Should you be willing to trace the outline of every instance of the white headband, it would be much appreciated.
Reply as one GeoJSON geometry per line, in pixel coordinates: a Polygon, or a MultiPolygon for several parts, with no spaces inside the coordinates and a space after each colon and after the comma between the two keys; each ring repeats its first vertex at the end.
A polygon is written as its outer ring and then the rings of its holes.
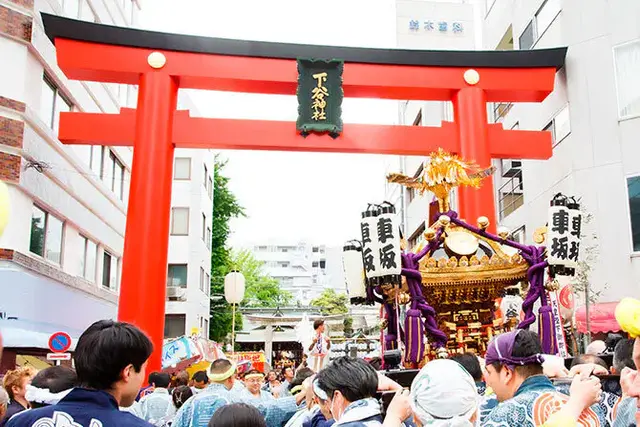
{"type": "Polygon", "coordinates": [[[43,389],[35,387],[31,385],[27,385],[27,387],[25,395],[25,399],[29,402],[33,402],[41,404],[51,405],[55,405],[67,395],[72,389],[65,390],[57,393],[51,393],[49,389],[43,389]]]}

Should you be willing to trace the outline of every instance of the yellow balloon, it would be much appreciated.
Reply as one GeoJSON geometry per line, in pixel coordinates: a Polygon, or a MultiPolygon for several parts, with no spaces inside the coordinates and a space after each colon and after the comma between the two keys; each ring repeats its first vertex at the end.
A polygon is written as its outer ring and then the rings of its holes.
{"type": "Polygon", "coordinates": [[[623,298],[616,307],[615,312],[615,317],[622,330],[628,333],[633,338],[640,337],[640,301],[632,298],[623,298]]]}
{"type": "Polygon", "coordinates": [[[7,185],[2,181],[0,181],[0,236],[1,236],[8,222],[9,218],[10,209],[9,200],[9,194],[7,185]]]}

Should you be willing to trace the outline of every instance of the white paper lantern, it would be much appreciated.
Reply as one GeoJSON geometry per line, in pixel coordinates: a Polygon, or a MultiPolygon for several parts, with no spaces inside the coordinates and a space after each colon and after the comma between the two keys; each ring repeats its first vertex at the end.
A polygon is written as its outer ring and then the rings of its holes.
{"type": "Polygon", "coordinates": [[[560,268],[573,268],[578,264],[569,258],[571,246],[571,214],[569,209],[566,205],[566,197],[558,195],[551,201],[549,210],[547,231],[548,235],[547,260],[550,267],[557,270],[560,268]]]}
{"type": "Polygon", "coordinates": [[[375,205],[369,205],[368,209],[362,213],[361,225],[362,247],[363,268],[364,268],[366,279],[369,281],[380,276],[380,267],[377,233],[376,229],[377,219],[379,212],[379,207],[375,205]]]}
{"type": "Polygon", "coordinates": [[[345,244],[343,248],[343,266],[344,274],[349,296],[352,303],[356,303],[366,298],[366,284],[363,260],[362,251],[362,247],[359,241],[350,241],[345,244]]]}
{"type": "Polygon", "coordinates": [[[245,278],[241,272],[233,271],[226,275],[224,281],[224,287],[225,297],[226,301],[230,304],[238,304],[244,299],[245,289],[245,278]]]}
{"type": "Polygon", "coordinates": [[[570,217],[569,222],[569,243],[568,258],[571,266],[575,268],[580,260],[580,247],[582,227],[582,213],[580,210],[580,205],[574,200],[570,200],[567,205],[570,217]]]}
{"type": "Polygon", "coordinates": [[[401,243],[399,223],[395,208],[392,204],[387,202],[381,206],[380,213],[376,218],[376,234],[378,242],[378,251],[380,267],[379,274],[380,277],[393,276],[400,276],[402,267],[401,262],[401,243]]]}

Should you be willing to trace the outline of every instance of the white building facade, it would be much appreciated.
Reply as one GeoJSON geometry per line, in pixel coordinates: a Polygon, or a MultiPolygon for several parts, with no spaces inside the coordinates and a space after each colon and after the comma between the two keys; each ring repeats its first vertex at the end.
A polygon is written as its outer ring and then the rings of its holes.
{"type": "Polygon", "coordinates": [[[278,280],[281,288],[293,294],[294,302],[305,306],[320,295],[324,289],[332,288],[339,293],[346,293],[346,287],[342,267],[342,255],[341,248],[328,248],[323,245],[314,245],[304,242],[290,243],[270,241],[252,246],[252,251],[256,259],[264,263],[263,269],[266,274],[278,280]]]}
{"type": "MultiPolygon", "coordinates": [[[[140,8],[138,0],[0,0],[0,49],[5,60],[0,75],[0,179],[9,184],[11,210],[9,224],[0,239],[0,312],[3,318],[16,318],[29,324],[50,325],[51,329],[67,331],[74,337],[95,320],[116,317],[121,271],[132,156],[132,149],[127,147],[65,146],[57,138],[60,111],[75,111],[115,113],[122,107],[136,108],[137,88],[132,86],[68,80],[57,66],[54,46],[44,33],[40,12],[63,15],[72,18],[122,26],[135,26],[140,8]]],[[[168,318],[166,331],[171,335],[188,333],[194,328],[208,329],[212,203],[214,154],[208,151],[176,150],[169,263],[168,318]]],[[[46,347],[46,342],[37,341],[33,347],[46,347]]],[[[180,104],[188,106],[188,100],[181,96],[180,104]]]]}
{"type": "MultiPolygon", "coordinates": [[[[563,0],[483,0],[475,4],[478,23],[482,31],[481,48],[487,50],[538,49],[568,46],[566,65],[557,72],[554,92],[542,103],[496,103],[488,106],[489,121],[503,123],[504,129],[549,130],[553,138],[553,157],[548,160],[493,160],[497,170],[494,176],[496,219],[511,230],[513,239],[531,244],[533,232],[546,223],[548,203],[556,193],[580,197],[583,208],[594,217],[584,228],[583,248],[595,248],[589,286],[600,302],[617,301],[626,296],[640,297],[640,149],[637,143],[640,132],[640,30],[640,3],[633,0],[608,1],[592,0],[587,8],[582,2],[563,0]]],[[[461,44],[443,36],[440,43],[421,29],[413,30],[407,18],[420,15],[424,2],[397,1],[398,6],[414,4],[415,12],[398,10],[398,47],[430,49],[461,49],[461,44]]],[[[400,206],[407,236],[414,246],[423,239],[421,232],[431,196],[420,198],[408,190],[388,185],[387,196],[400,206]]],[[[399,122],[406,125],[439,125],[441,120],[452,120],[451,104],[407,102],[400,104],[399,122]]],[[[420,173],[421,158],[402,157],[389,165],[389,171],[401,171],[407,175],[420,173]]],[[[465,17],[464,7],[472,7],[468,4],[457,6],[465,17]]],[[[473,49],[474,43],[469,39],[467,49],[473,49]]]]}
{"type": "MultiPolygon", "coordinates": [[[[545,224],[549,201],[557,193],[580,197],[584,209],[593,215],[593,220],[584,230],[588,237],[597,236],[598,255],[590,281],[591,287],[601,302],[616,301],[626,296],[640,297],[640,147],[637,142],[640,131],[640,30],[640,3],[633,0],[606,1],[592,0],[587,7],[581,2],[562,0],[486,0],[483,13],[483,44],[485,49],[537,49],[568,46],[566,65],[557,73],[554,92],[541,104],[496,104],[489,116],[509,129],[550,130],[553,138],[553,157],[545,161],[522,160],[500,162],[495,176],[497,213],[503,225],[515,230],[530,243],[535,229],[545,224]]],[[[589,245],[597,246],[589,239],[589,245]]]]}
{"type": "MultiPolygon", "coordinates": [[[[476,46],[476,8],[467,1],[396,0],[396,47],[403,49],[436,50],[474,50],[476,46]]],[[[433,197],[430,193],[421,196],[414,190],[395,184],[386,183],[386,199],[396,206],[404,234],[411,247],[418,245],[424,240],[425,223],[428,222],[429,205],[433,197]]],[[[398,123],[411,126],[441,126],[442,121],[453,121],[453,111],[451,102],[427,101],[404,101],[399,104],[398,123]]],[[[398,172],[410,176],[418,176],[422,171],[424,157],[411,156],[389,157],[386,173],[398,172]]],[[[456,198],[452,196],[452,209],[456,208],[456,198]]]]}

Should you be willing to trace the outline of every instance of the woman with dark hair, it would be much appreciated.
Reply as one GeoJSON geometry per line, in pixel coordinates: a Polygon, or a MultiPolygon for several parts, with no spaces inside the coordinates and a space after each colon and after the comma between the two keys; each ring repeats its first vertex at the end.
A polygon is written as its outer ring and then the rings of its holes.
{"type": "Polygon", "coordinates": [[[193,396],[193,392],[188,385],[181,385],[173,390],[172,396],[173,402],[178,411],[182,406],[189,398],[193,396]]]}
{"type": "Polygon", "coordinates": [[[253,406],[242,403],[235,403],[220,407],[214,414],[208,424],[208,427],[266,427],[266,422],[258,410],[253,406]]]}
{"type": "Polygon", "coordinates": [[[27,387],[27,391],[25,395],[30,404],[31,408],[39,408],[45,406],[56,404],[70,392],[74,387],[78,386],[78,382],[77,375],[74,369],[62,366],[53,366],[40,371],[33,379],[27,387]]]}
{"type": "Polygon", "coordinates": [[[330,413],[339,425],[345,427],[369,427],[382,426],[381,405],[375,398],[378,388],[379,377],[374,368],[364,360],[345,357],[340,357],[332,362],[328,367],[318,373],[313,383],[313,391],[318,399],[320,406],[328,408],[330,413]]]}

